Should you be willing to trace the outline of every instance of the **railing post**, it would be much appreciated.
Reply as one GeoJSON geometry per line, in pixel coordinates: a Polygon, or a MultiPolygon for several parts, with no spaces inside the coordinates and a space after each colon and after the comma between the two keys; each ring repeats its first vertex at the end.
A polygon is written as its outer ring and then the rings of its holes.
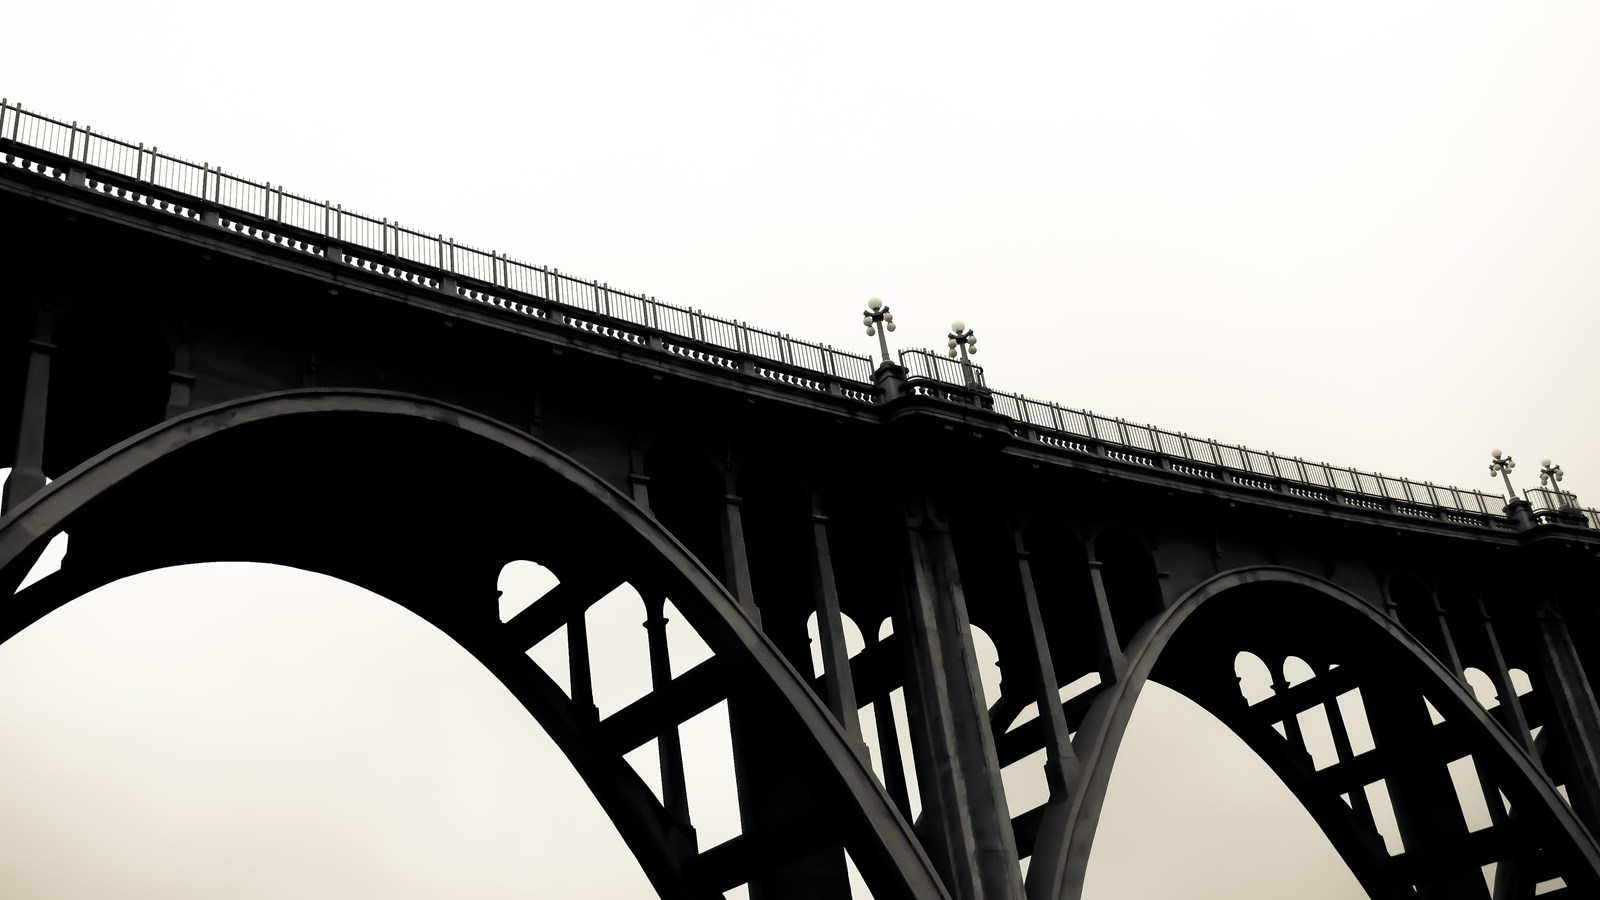
{"type": "Polygon", "coordinates": [[[74,120],[69,133],[69,151],[67,155],[69,162],[67,169],[67,181],[71,186],[86,187],[86,172],[84,168],[73,163],[77,161],[76,152],[77,124],[74,120]]]}
{"type": "MultiPolygon", "coordinates": [[[[205,204],[199,210],[202,223],[209,226],[220,227],[220,216],[218,210],[209,204],[205,204]]],[[[208,162],[203,164],[200,198],[203,202],[210,199],[207,195],[209,186],[213,179],[211,169],[208,162]]],[[[217,189],[220,193],[220,169],[216,174],[217,189]]]]}

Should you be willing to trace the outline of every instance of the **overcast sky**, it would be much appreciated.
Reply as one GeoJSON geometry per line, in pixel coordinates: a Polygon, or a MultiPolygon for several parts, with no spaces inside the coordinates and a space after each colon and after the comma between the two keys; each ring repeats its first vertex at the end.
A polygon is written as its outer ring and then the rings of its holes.
{"type": "MultiPolygon", "coordinates": [[[[1592,3],[1218,3],[935,5],[580,4],[352,10],[293,1],[238,11],[214,4],[25,4],[7,11],[0,94],[61,118],[539,264],[867,353],[860,304],[878,294],[896,311],[898,346],[937,346],[955,316],[979,331],[991,385],[1195,434],[1420,479],[1496,491],[1485,464],[1492,446],[1515,453],[1519,488],[1535,484],[1538,457],[1553,456],[1588,506],[1600,497],[1600,446],[1593,421],[1600,187],[1600,6],[1592,3]]],[[[595,806],[557,795],[549,742],[471,662],[397,608],[301,574],[191,570],[108,589],[0,649],[0,699],[0,874],[40,896],[505,896],[550,893],[563,863],[608,876],[628,869],[624,850],[562,848],[578,827],[539,833],[541,810],[595,806]],[[68,857],[75,890],[44,890],[39,861],[68,857]],[[286,804],[243,817],[220,785],[286,804]],[[64,661],[91,650],[103,667],[90,685],[64,661]],[[461,839],[458,849],[426,854],[433,826],[461,839]],[[67,789],[88,770],[105,783],[100,795],[67,789]],[[238,654],[197,649],[222,634],[243,644],[238,654]],[[136,751],[146,742],[183,742],[187,755],[136,751]],[[247,679],[222,708],[217,685],[247,679]]],[[[1182,703],[1153,697],[1137,713],[1089,869],[1090,898],[1282,896],[1281,883],[1252,893],[1236,879],[1265,856],[1308,871],[1296,895],[1341,900],[1361,894],[1313,826],[1249,754],[1182,703]],[[1141,844],[1178,874],[1166,889],[1142,883],[1156,871],[1141,844]],[[1194,842],[1228,841],[1232,857],[1194,842]]]]}

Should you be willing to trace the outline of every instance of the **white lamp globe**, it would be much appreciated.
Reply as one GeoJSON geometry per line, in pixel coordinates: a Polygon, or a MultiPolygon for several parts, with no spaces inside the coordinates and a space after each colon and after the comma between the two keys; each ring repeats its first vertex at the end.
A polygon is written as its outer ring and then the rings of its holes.
{"type": "Polygon", "coordinates": [[[872,297],[867,302],[868,308],[875,312],[883,307],[883,302],[880,298],[872,297]]]}

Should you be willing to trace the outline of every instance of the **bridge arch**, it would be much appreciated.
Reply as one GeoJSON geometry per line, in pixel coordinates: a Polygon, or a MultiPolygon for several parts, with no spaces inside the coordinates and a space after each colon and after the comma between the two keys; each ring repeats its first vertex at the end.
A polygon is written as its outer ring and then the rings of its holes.
{"type": "Polygon", "coordinates": [[[780,830],[750,832],[705,853],[622,759],[622,732],[639,732],[639,719],[592,721],[526,654],[529,635],[550,630],[556,616],[585,608],[580,588],[609,589],[615,581],[639,582],[668,595],[715,654],[717,685],[735,684],[773,711],[770,723],[797,748],[789,759],[822,797],[814,810],[797,810],[800,828],[824,815],[879,897],[941,897],[946,893],[914,835],[822,704],[705,567],[662,525],[589,470],[530,436],[464,409],[408,395],[358,390],[302,390],[257,396],[173,418],[98,454],[37,493],[0,521],[0,642],[95,586],[152,568],[221,559],[275,562],[344,579],[402,604],[451,636],[499,678],[560,746],[613,820],[661,895],[669,897],[715,897],[779,855],[771,843],[790,836],[780,830]],[[558,609],[545,596],[503,626],[499,621],[497,577],[506,562],[528,556],[549,560],[566,591],[558,609]],[[61,571],[11,596],[51,536],[71,526],[75,551],[61,571]]]}
{"type": "Polygon", "coordinates": [[[1046,807],[1027,884],[1031,900],[1079,897],[1115,757],[1142,686],[1153,679],[1180,692],[1218,718],[1266,761],[1303,804],[1373,898],[1488,896],[1476,856],[1503,851],[1532,894],[1532,882],[1558,874],[1581,893],[1600,890],[1600,847],[1512,737],[1482,709],[1467,687],[1415,637],[1373,604],[1312,574],[1284,567],[1261,566],[1220,573],[1197,585],[1140,630],[1127,647],[1125,671],[1096,698],[1073,744],[1084,773],[1067,797],[1046,807]],[[1377,747],[1353,758],[1346,745],[1336,765],[1314,770],[1310,756],[1271,728],[1273,721],[1293,719],[1303,709],[1330,708],[1336,696],[1363,686],[1377,747]],[[1441,815],[1442,825],[1426,821],[1426,804],[1439,799],[1439,778],[1448,790],[1445,762],[1468,756],[1507,799],[1516,816],[1473,835],[1441,815]],[[1296,692],[1280,692],[1251,706],[1240,694],[1235,665],[1241,651],[1266,659],[1297,655],[1338,661],[1296,692]],[[1341,797],[1387,778],[1406,845],[1403,853],[1390,856],[1354,797],[1341,797]],[[1425,700],[1445,721],[1435,729],[1423,711],[1425,700]],[[1451,853],[1475,854],[1469,870],[1456,864],[1451,853]],[[1419,774],[1426,762],[1431,781],[1419,774]]]}

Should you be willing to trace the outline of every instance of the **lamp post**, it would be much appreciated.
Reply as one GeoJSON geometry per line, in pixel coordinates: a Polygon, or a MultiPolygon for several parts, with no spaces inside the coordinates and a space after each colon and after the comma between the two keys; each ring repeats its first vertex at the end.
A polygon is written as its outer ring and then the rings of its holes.
{"type": "Polygon", "coordinates": [[[1501,450],[1495,449],[1491,450],[1492,459],[1490,466],[1491,476],[1498,474],[1503,478],[1506,488],[1508,501],[1514,503],[1517,499],[1517,495],[1509,480],[1508,472],[1515,467],[1515,461],[1508,455],[1503,456],[1501,450]]]}
{"type": "Polygon", "coordinates": [[[969,354],[977,353],[975,332],[966,328],[965,323],[958,319],[951,324],[951,332],[948,336],[948,355],[952,358],[957,357],[959,351],[966,386],[970,388],[978,387],[972,367],[969,354]]]}
{"type": "Polygon", "coordinates": [[[1491,476],[1499,474],[1505,482],[1508,501],[1504,510],[1518,530],[1526,530],[1534,527],[1535,523],[1532,516],[1531,504],[1526,500],[1518,497],[1509,479],[1508,472],[1515,467],[1515,461],[1508,455],[1503,455],[1499,449],[1491,450],[1492,458],[1490,465],[1491,476]]]}
{"type": "Polygon", "coordinates": [[[863,320],[868,337],[876,334],[879,338],[883,364],[891,364],[891,361],[884,331],[895,331],[893,314],[880,298],[874,297],[867,300],[867,308],[863,313],[863,320]]]}
{"type": "Polygon", "coordinates": [[[1550,491],[1555,492],[1560,509],[1566,509],[1570,506],[1568,502],[1566,493],[1559,488],[1559,482],[1563,480],[1564,474],[1559,465],[1553,465],[1549,457],[1541,460],[1540,483],[1542,487],[1548,483],[1550,491]]]}

